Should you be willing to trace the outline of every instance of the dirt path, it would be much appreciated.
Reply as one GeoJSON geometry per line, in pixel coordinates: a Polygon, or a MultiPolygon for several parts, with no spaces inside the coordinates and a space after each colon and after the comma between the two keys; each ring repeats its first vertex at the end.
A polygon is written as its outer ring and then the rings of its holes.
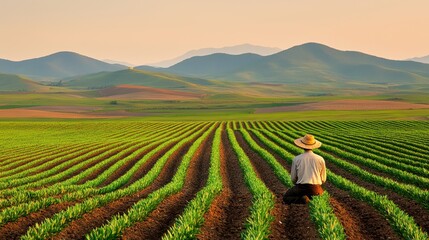
{"type": "Polygon", "coordinates": [[[188,203],[190,201],[194,198],[196,193],[205,186],[208,175],[208,170],[210,166],[210,160],[211,148],[214,135],[214,130],[203,142],[194,155],[188,168],[184,186],[180,192],[172,195],[163,200],[159,206],[142,222],[140,222],[125,230],[122,239],[160,239],[174,223],[175,219],[181,214],[188,203]]]}
{"type": "MultiPolygon", "coordinates": [[[[273,214],[274,214],[275,220],[271,226],[271,232],[270,239],[319,239],[317,229],[310,219],[309,210],[307,205],[291,204],[293,205],[284,205],[282,202],[282,196],[287,190],[286,186],[284,186],[276,176],[274,172],[266,161],[250,148],[250,147],[239,132],[236,132],[236,137],[240,145],[246,153],[251,161],[257,173],[266,185],[276,196],[276,202],[273,214]]],[[[258,139],[257,142],[260,146],[265,147],[258,139]]],[[[277,160],[280,162],[286,162],[283,160],[277,160]]],[[[257,139],[252,136],[255,141],[257,139]]]]}
{"type": "MultiPolygon", "coordinates": [[[[121,199],[114,201],[102,207],[96,209],[82,216],[83,217],[72,222],[56,236],[52,239],[84,239],[84,236],[93,229],[103,225],[115,215],[125,213],[133,204],[142,199],[171,181],[180,163],[181,158],[186,152],[193,142],[191,141],[180,148],[170,156],[160,174],[150,186],[135,194],[121,198],[121,199]]],[[[169,148],[165,148],[145,163],[140,170],[145,172],[149,171],[158,159],[158,157],[163,155],[167,152],[169,148]]]]}
{"type": "Polygon", "coordinates": [[[249,209],[251,205],[252,197],[244,181],[242,170],[240,168],[236,154],[234,153],[225,131],[222,131],[222,139],[220,151],[221,157],[221,173],[224,187],[220,195],[214,199],[209,210],[205,215],[205,221],[197,238],[202,240],[221,239],[240,239],[240,235],[244,228],[244,224],[249,214],[249,209]]]}

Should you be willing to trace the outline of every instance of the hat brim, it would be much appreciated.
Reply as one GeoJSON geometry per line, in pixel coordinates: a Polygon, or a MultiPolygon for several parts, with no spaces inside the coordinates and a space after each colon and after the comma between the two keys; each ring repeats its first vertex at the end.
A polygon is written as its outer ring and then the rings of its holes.
{"type": "Polygon", "coordinates": [[[316,139],[314,144],[308,145],[302,142],[303,138],[304,137],[300,138],[294,140],[294,144],[299,147],[305,149],[314,149],[318,148],[323,144],[319,141],[317,140],[316,139]]]}

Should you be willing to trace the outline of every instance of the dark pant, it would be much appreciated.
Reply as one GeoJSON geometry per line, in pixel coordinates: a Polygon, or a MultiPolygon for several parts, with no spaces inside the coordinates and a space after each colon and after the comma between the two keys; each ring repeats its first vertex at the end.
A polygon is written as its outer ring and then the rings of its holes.
{"type": "Polygon", "coordinates": [[[321,185],[305,184],[296,184],[295,186],[291,188],[284,194],[283,198],[283,202],[286,204],[304,204],[308,203],[308,201],[312,199],[312,196],[319,195],[321,195],[323,192],[321,185]]]}

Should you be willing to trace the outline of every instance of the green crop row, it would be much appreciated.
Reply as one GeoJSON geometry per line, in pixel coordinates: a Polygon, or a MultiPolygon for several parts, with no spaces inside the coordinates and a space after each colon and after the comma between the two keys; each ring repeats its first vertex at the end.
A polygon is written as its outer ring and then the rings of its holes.
{"type": "MultiPolygon", "coordinates": [[[[367,181],[392,190],[406,197],[414,200],[422,204],[425,208],[429,209],[429,192],[415,186],[407,184],[399,183],[391,179],[372,174],[346,161],[337,158],[331,155],[321,151],[315,151],[327,160],[344,169],[367,181]]],[[[283,133],[277,133],[285,139],[291,140],[292,142],[294,138],[287,135],[283,133]]],[[[298,135],[294,135],[294,137],[298,137],[298,135]]]]}
{"type": "Polygon", "coordinates": [[[183,139],[161,157],[153,167],[145,176],[126,188],[122,189],[102,195],[86,199],[86,200],[56,214],[52,217],[44,220],[41,224],[35,226],[29,229],[22,239],[44,239],[49,237],[60,231],[71,221],[80,217],[85,213],[89,212],[95,208],[103,206],[108,203],[121,198],[125,196],[133,194],[143,189],[151,184],[159,174],[170,156],[187,142],[191,141],[199,134],[206,130],[200,129],[188,137],[183,139]]]}
{"type": "MultiPolygon", "coordinates": [[[[402,210],[392,201],[386,197],[364,188],[328,170],[328,181],[332,182],[337,187],[348,192],[356,198],[364,201],[371,205],[387,218],[392,227],[405,239],[427,239],[428,235],[413,221],[415,220],[402,210]]],[[[293,139],[283,134],[281,139],[274,134],[267,130],[261,130],[265,134],[276,142],[276,143],[290,151],[297,154],[302,151],[297,147],[289,143],[285,143],[284,141],[293,142],[293,139]]],[[[322,155],[327,161],[331,161],[334,159],[332,158],[327,159],[322,155]]]]}
{"type": "MultiPolygon", "coordinates": [[[[121,153],[117,148],[106,152],[98,157],[104,158],[104,156],[110,156],[103,161],[64,182],[56,184],[50,187],[35,192],[29,191],[17,191],[16,189],[7,194],[12,194],[14,197],[10,199],[0,202],[3,207],[32,200],[59,194],[62,194],[73,191],[62,197],[59,202],[68,201],[73,201],[85,198],[85,197],[92,196],[114,190],[118,187],[123,185],[136,170],[138,167],[150,158],[156,153],[166,147],[169,143],[167,135],[171,137],[179,135],[180,137],[186,136],[191,127],[184,129],[184,133],[180,132],[173,134],[165,133],[160,135],[166,137],[163,144],[155,143],[149,145],[133,153],[127,157],[123,158],[126,154],[121,153]],[[128,159],[138,155],[146,149],[158,144],[160,145],[145,155],[139,162],[134,165],[132,169],[110,184],[100,189],[95,189],[91,187],[97,186],[104,181],[118,168],[128,159]],[[73,185],[69,186],[63,186],[65,185],[75,183],[95,170],[100,166],[110,162],[116,162],[114,166],[105,171],[94,179],[85,183],[85,184],[77,186],[73,185]],[[117,152],[120,154],[111,154],[111,152],[117,152]]],[[[175,138],[172,142],[177,142],[175,138]]],[[[20,207],[24,209],[25,205],[20,207]]],[[[131,153],[133,150],[128,152],[131,153]]]]}
{"type": "Polygon", "coordinates": [[[139,221],[143,221],[165,198],[173,194],[177,193],[183,188],[185,181],[187,170],[192,159],[195,153],[202,144],[202,142],[206,139],[216,126],[214,123],[208,130],[204,130],[204,133],[196,140],[193,143],[187,152],[182,158],[182,160],[171,182],[159,189],[149,194],[146,198],[141,200],[136,203],[124,214],[116,215],[106,224],[98,228],[94,229],[86,236],[86,239],[115,239],[121,236],[122,232],[127,228],[130,227],[139,221]]]}
{"type": "MultiPolygon", "coordinates": [[[[329,201],[329,195],[326,191],[321,197],[313,197],[313,199],[310,203],[310,214],[322,239],[346,239],[344,229],[337,217],[335,215],[329,201]]],[[[257,151],[275,170],[277,177],[288,187],[292,187],[293,185],[289,174],[276,160],[269,152],[255,143],[251,138],[249,134],[242,130],[244,136],[253,149],[257,151]]],[[[292,163],[294,156],[268,139],[262,134],[255,130],[251,130],[259,140],[263,142],[268,147],[278,154],[290,164],[292,163]]]]}
{"type": "Polygon", "coordinates": [[[221,126],[216,130],[211,149],[210,165],[208,178],[206,186],[196,194],[195,198],[188,204],[181,216],[177,218],[174,224],[163,237],[164,240],[171,239],[171,240],[182,239],[196,239],[196,236],[199,232],[200,228],[204,222],[204,216],[213,200],[222,190],[223,186],[220,170],[220,150],[222,126],[221,126]]]}
{"type": "Polygon", "coordinates": [[[396,162],[416,167],[423,168],[429,168],[429,161],[427,164],[423,161],[417,159],[412,156],[403,157],[399,156],[400,150],[396,150],[396,151],[376,146],[372,144],[368,141],[357,140],[353,138],[346,138],[342,137],[332,136],[324,132],[320,133],[322,139],[324,139],[330,142],[330,145],[335,146],[335,142],[340,142],[343,146],[347,148],[347,151],[358,151],[358,155],[366,154],[365,156],[373,157],[377,156],[385,158],[384,161],[389,160],[392,162],[396,162]]]}
{"type": "Polygon", "coordinates": [[[245,181],[253,197],[252,200],[252,205],[250,211],[250,215],[246,221],[246,228],[242,235],[242,239],[267,239],[270,232],[270,226],[274,218],[270,213],[274,207],[275,202],[274,199],[275,197],[265,185],[255,172],[251,163],[248,157],[235,138],[234,131],[231,129],[227,129],[227,133],[233,149],[238,157],[239,164],[243,172],[245,181]]]}

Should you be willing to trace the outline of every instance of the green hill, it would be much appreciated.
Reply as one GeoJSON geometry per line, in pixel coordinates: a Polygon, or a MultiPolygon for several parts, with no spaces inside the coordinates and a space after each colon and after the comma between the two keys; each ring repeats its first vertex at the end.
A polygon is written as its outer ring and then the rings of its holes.
{"type": "Polygon", "coordinates": [[[0,72],[11,74],[16,74],[28,76],[40,79],[56,79],[99,72],[106,71],[115,71],[127,68],[125,66],[114,64],[110,64],[85,56],[72,52],[59,52],[54,54],[44,57],[15,62],[15,61],[4,60],[0,59],[0,72]]]}
{"type": "Polygon", "coordinates": [[[206,56],[198,56],[192,57],[174,65],[168,68],[153,68],[146,66],[141,66],[136,69],[143,69],[147,70],[160,72],[161,71],[173,73],[181,75],[193,76],[198,77],[210,77],[221,76],[247,65],[258,60],[262,58],[262,56],[255,54],[250,54],[250,53],[238,55],[232,55],[221,53],[217,53],[206,56]]]}
{"type": "Polygon", "coordinates": [[[265,83],[286,84],[298,91],[313,91],[320,90],[325,93],[336,89],[367,90],[371,91],[378,88],[407,89],[414,86],[415,91],[428,89],[429,83],[429,64],[418,63],[411,61],[400,61],[390,60],[354,51],[341,51],[318,43],[309,43],[296,46],[281,52],[265,57],[252,54],[237,55],[217,54],[191,58],[166,69],[155,69],[159,71],[174,72],[183,75],[228,81],[255,83],[265,83]]]}
{"type": "Polygon", "coordinates": [[[87,75],[73,78],[69,81],[65,82],[65,85],[75,88],[97,89],[127,84],[130,85],[137,85],[158,88],[162,88],[176,90],[184,90],[200,92],[204,87],[217,86],[215,82],[203,79],[179,76],[166,73],[151,72],[140,70],[129,69],[113,72],[105,72],[87,75]]]}
{"type": "Polygon", "coordinates": [[[36,91],[40,90],[45,87],[41,85],[28,79],[16,75],[6,74],[0,73],[0,92],[8,91],[12,91],[14,92],[21,91],[23,92],[36,91]]]}
{"type": "Polygon", "coordinates": [[[261,82],[295,84],[298,86],[304,86],[311,90],[322,90],[322,92],[328,92],[337,89],[372,90],[378,88],[387,88],[394,87],[398,89],[403,85],[416,84],[414,90],[418,90],[422,89],[418,84],[429,85],[429,65],[425,64],[408,61],[394,61],[376,57],[358,52],[341,51],[319,44],[309,43],[303,45],[294,47],[285,51],[266,57],[261,60],[236,70],[229,74],[222,76],[221,79],[249,82],[261,82]]]}

